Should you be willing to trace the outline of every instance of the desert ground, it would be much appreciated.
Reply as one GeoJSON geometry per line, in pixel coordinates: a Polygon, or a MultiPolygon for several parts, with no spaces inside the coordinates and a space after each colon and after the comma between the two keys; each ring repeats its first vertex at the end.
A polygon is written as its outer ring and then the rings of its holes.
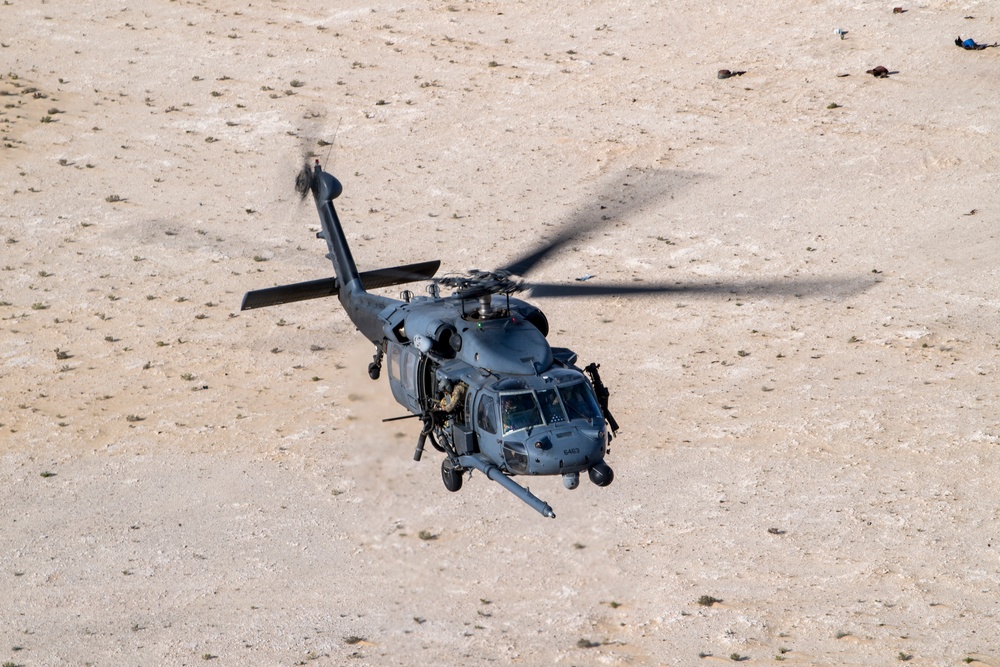
{"type": "Polygon", "coordinates": [[[953,40],[1000,41],[1000,7],[990,1],[863,2],[837,0],[720,2],[362,2],[131,0],[9,0],[0,7],[0,360],[0,660],[6,665],[691,665],[736,662],[801,665],[1000,665],[1000,427],[998,401],[1000,50],[964,51],[953,40]],[[621,430],[610,448],[615,484],[567,491],[556,477],[529,484],[558,514],[547,520],[478,473],[455,495],[443,489],[436,454],[412,461],[419,422],[381,422],[406,413],[365,370],[373,351],[332,298],[239,312],[244,291],[332,275],[313,206],[291,188],[296,171],[310,151],[345,184],[337,206],[361,270],[440,258],[444,274],[503,265],[579,219],[605,219],[536,268],[532,280],[616,285],[674,283],[675,294],[534,300],[551,322],[550,341],[600,364],[621,430]]]}

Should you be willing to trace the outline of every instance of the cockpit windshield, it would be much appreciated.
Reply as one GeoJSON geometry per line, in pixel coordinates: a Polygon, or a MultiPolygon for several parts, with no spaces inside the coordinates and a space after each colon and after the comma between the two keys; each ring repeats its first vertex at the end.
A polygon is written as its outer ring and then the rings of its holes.
{"type": "Polygon", "coordinates": [[[523,429],[544,425],[549,425],[581,419],[594,423],[603,419],[594,394],[586,382],[577,382],[569,384],[533,391],[529,390],[500,394],[503,434],[523,429]]]}
{"type": "Polygon", "coordinates": [[[589,385],[582,382],[558,388],[560,394],[570,420],[578,419],[597,420],[603,421],[602,414],[598,406],[597,401],[589,385]]]}
{"type": "Polygon", "coordinates": [[[541,416],[532,391],[501,395],[501,414],[504,434],[542,424],[541,416]]]}

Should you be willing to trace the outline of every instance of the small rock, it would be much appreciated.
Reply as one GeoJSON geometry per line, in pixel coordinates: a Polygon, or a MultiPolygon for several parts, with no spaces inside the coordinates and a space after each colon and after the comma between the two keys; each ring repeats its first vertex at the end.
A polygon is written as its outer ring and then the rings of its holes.
{"type": "Polygon", "coordinates": [[[720,69],[717,74],[718,79],[725,79],[736,76],[740,76],[746,73],[745,71],[732,71],[728,69],[720,69]]]}

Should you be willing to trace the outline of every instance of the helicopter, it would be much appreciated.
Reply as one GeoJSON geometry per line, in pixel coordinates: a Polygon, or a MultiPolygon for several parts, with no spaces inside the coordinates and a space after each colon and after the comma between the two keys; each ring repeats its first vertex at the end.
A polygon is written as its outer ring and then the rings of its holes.
{"type": "MultiPolygon", "coordinates": [[[[488,271],[472,270],[466,274],[436,277],[441,261],[435,260],[359,273],[333,202],[344,192],[340,181],[321,167],[318,158],[311,169],[307,162],[296,179],[296,190],[303,199],[311,192],[322,226],[316,237],[325,240],[336,276],[246,292],[240,310],[246,310],[336,295],[354,326],[376,347],[368,377],[379,380],[385,362],[393,398],[411,414],[382,421],[417,418],[423,423],[412,458],[421,461],[427,441],[444,456],[440,466],[443,485],[451,492],[460,491],[466,474],[476,469],[547,518],[556,518],[551,506],[513,478],[560,475],[566,489],[577,489],[582,472],[598,487],[610,486],[616,475],[605,460],[619,427],[609,408],[610,391],[601,378],[597,362],[579,368],[575,351],[548,343],[549,323],[541,309],[512,295],[529,288],[522,277],[550,253],[578,235],[579,229],[563,230],[546,243],[505,266],[488,271]],[[397,300],[369,290],[429,280],[426,296],[405,289],[397,300]]],[[[575,285],[531,283],[532,296],[559,296],[732,291],[724,285],[575,285]]],[[[756,288],[781,292],[788,284],[758,284],[756,288]]]]}

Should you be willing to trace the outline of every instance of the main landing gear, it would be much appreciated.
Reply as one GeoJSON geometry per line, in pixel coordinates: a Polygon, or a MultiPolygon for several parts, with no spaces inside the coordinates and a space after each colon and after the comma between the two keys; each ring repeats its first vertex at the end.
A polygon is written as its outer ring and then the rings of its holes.
{"type": "Polygon", "coordinates": [[[448,491],[455,492],[459,491],[462,487],[463,479],[463,470],[456,468],[450,457],[446,456],[442,461],[441,468],[442,479],[445,487],[448,491]]]}
{"type": "Polygon", "coordinates": [[[378,380],[380,376],[382,366],[383,352],[382,348],[378,347],[376,352],[373,357],[373,361],[368,366],[368,374],[372,380],[378,380]]]}

